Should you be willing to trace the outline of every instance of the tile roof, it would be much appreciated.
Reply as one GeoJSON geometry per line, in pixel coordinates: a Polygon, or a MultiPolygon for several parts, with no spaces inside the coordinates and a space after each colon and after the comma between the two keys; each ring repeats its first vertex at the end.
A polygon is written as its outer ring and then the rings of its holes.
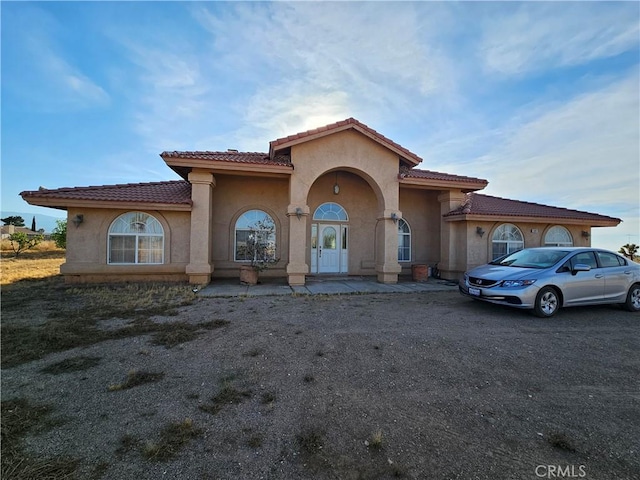
{"type": "Polygon", "coordinates": [[[508,199],[475,193],[468,193],[465,202],[456,209],[443,216],[450,217],[458,215],[470,215],[511,216],[534,217],[557,219],[566,219],[592,221],[606,221],[620,223],[620,219],[592,213],[564,208],[508,199]]]}
{"type": "Polygon", "coordinates": [[[277,156],[273,159],[266,153],[257,152],[219,151],[164,151],[160,156],[164,159],[176,158],[189,159],[206,160],[224,162],[277,165],[290,166],[291,163],[287,156],[277,156]]]}
{"type": "Polygon", "coordinates": [[[421,178],[433,180],[451,181],[475,183],[481,183],[488,184],[488,181],[480,178],[456,175],[426,170],[401,168],[399,176],[401,179],[408,178],[421,178]]]}
{"type": "Polygon", "coordinates": [[[186,181],[180,180],[176,181],[170,181],[147,183],[123,184],[52,189],[41,189],[34,191],[24,191],[19,194],[25,199],[58,200],[72,200],[118,202],[156,203],[169,204],[191,204],[191,184],[186,181]]]}
{"type": "Polygon", "coordinates": [[[355,119],[351,117],[348,119],[324,126],[277,139],[270,142],[270,151],[277,151],[277,147],[301,140],[321,134],[329,134],[335,131],[339,131],[351,128],[355,128],[370,136],[379,142],[385,144],[389,147],[402,153],[404,157],[412,161],[416,164],[421,162],[422,158],[371,128],[355,119]]]}

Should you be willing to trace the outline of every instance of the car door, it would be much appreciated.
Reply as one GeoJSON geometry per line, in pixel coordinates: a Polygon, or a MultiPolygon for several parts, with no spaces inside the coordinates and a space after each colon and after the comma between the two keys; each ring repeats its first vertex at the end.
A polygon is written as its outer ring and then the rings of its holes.
{"type": "Polygon", "coordinates": [[[627,292],[633,280],[633,275],[632,270],[625,260],[613,253],[609,252],[598,251],[597,255],[601,269],[605,276],[605,283],[604,300],[613,302],[617,301],[624,302],[626,298],[627,292]]]}
{"type": "Polygon", "coordinates": [[[567,272],[562,274],[564,282],[561,288],[564,296],[564,305],[568,306],[573,305],[595,303],[602,302],[605,286],[605,277],[602,269],[598,268],[595,252],[590,251],[576,253],[569,261],[569,265],[572,270],[577,264],[584,264],[590,266],[592,270],[586,271],[579,271],[574,274],[567,272]]]}

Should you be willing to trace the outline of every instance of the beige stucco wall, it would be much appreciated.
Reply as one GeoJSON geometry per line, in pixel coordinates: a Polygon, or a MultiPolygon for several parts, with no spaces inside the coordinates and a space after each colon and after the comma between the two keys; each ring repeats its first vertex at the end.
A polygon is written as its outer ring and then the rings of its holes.
{"type": "Polygon", "coordinates": [[[277,255],[280,260],[276,265],[267,270],[260,273],[261,276],[285,276],[286,261],[288,253],[289,220],[286,215],[287,211],[289,183],[287,178],[257,177],[247,177],[232,175],[217,175],[216,179],[216,185],[213,191],[213,201],[212,228],[213,236],[211,256],[213,265],[213,277],[239,277],[239,266],[243,263],[234,261],[235,224],[238,218],[248,210],[257,209],[262,210],[271,215],[276,225],[276,241],[277,255]]]}
{"type": "Polygon", "coordinates": [[[167,280],[182,281],[186,280],[185,269],[189,256],[190,212],[140,210],[153,216],[162,224],[165,234],[164,249],[164,265],[111,265],[107,264],[108,230],[111,224],[118,216],[132,210],[120,210],[77,208],[69,208],[68,215],[66,262],[60,267],[66,282],[137,281],[141,280],[156,281],[163,281],[167,280]],[[71,220],[78,214],[83,215],[83,223],[76,227],[71,220]]]}
{"type": "Polygon", "coordinates": [[[402,274],[411,274],[410,268],[412,264],[425,264],[432,266],[440,261],[440,234],[441,224],[440,207],[437,199],[439,191],[423,190],[412,188],[401,188],[399,198],[403,218],[408,222],[411,232],[412,257],[410,262],[400,262],[403,269],[402,274]]]}

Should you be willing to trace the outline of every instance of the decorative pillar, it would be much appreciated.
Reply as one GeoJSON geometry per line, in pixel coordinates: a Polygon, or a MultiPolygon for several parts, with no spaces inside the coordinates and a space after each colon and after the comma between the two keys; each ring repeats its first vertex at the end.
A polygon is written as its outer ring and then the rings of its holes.
{"type": "Polygon", "coordinates": [[[211,262],[212,232],[212,191],[215,186],[215,178],[210,172],[193,170],[187,177],[192,186],[192,204],[190,234],[190,260],[186,268],[186,273],[189,278],[189,283],[203,285],[210,283],[213,266],[211,262]]]}
{"type": "Polygon", "coordinates": [[[465,222],[448,222],[444,220],[444,215],[459,207],[466,199],[466,195],[462,192],[458,190],[442,192],[438,197],[440,204],[441,218],[440,225],[441,233],[440,260],[438,264],[438,268],[442,278],[455,279],[463,272],[466,266],[466,225],[461,224],[465,222]]]}
{"type": "Polygon", "coordinates": [[[385,283],[397,283],[401,268],[398,262],[398,232],[397,221],[403,217],[400,211],[387,209],[383,211],[382,215],[378,218],[377,235],[376,242],[377,246],[376,251],[376,269],[378,282],[385,283]]]}
{"type": "Polygon", "coordinates": [[[300,286],[305,285],[305,278],[309,271],[309,267],[306,263],[307,245],[307,227],[310,210],[307,205],[298,205],[290,204],[287,209],[287,216],[289,220],[289,260],[286,269],[288,277],[288,283],[292,286],[300,286]]]}

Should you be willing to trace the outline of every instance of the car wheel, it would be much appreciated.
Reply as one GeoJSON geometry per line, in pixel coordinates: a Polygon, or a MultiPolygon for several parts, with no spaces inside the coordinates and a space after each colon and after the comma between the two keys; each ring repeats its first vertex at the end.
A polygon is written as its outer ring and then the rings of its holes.
{"type": "Polygon", "coordinates": [[[546,318],[551,317],[556,314],[560,307],[560,299],[556,290],[551,287],[544,287],[537,293],[534,309],[534,314],[539,317],[546,318]]]}
{"type": "Polygon", "coordinates": [[[636,312],[640,311],[640,284],[633,284],[629,290],[626,301],[624,305],[627,310],[631,312],[636,312]]]}

